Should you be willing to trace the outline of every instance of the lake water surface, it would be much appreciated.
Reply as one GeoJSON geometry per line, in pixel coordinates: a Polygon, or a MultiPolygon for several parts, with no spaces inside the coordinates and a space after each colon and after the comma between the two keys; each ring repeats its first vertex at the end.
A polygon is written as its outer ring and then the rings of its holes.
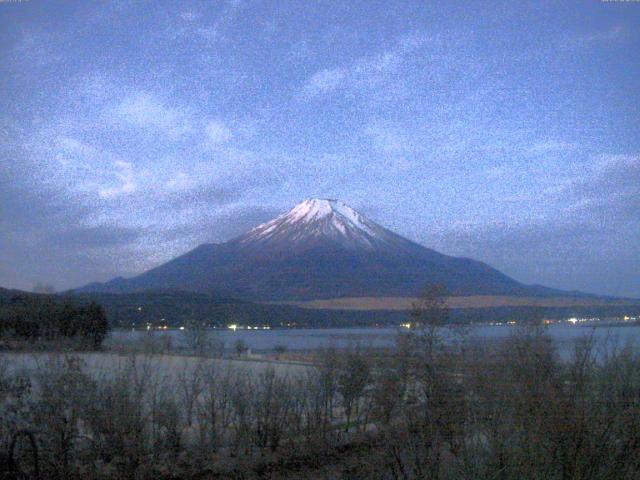
{"type": "MultiPolygon", "coordinates": [[[[356,345],[376,347],[389,347],[395,344],[398,333],[407,330],[394,328],[345,328],[341,329],[284,329],[262,330],[210,330],[210,336],[224,343],[225,347],[231,349],[237,340],[242,340],[254,352],[265,352],[273,350],[277,345],[283,345],[289,350],[310,350],[322,347],[330,347],[343,348],[350,345],[356,345]]],[[[562,356],[567,357],[571,355],[577,340],[592,336],[598,346],[622,347],[630,344],[640,346],[640,326],[604,326],[561,324],[555,324],[544,328],[555,342],[562,356]]],[[[188,344],[187,336],[184,331],[174,329],[145,331],[117,330],[110,334],[109,342],[119,344],[135,343],[149,338],[170,340],[172,346],[177,347],[188,344]]],[[[494,342],[506,339],[515,333],[519,327],[510,325],[485,325],[469,327],[468,336],[473,342],[480,343],[494,342]]]]}

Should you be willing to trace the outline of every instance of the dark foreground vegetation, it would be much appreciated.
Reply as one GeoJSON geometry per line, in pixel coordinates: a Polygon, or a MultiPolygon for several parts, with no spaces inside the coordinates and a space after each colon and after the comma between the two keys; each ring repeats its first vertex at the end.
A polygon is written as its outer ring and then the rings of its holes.
{"type": "Polygon", "coordinates": [[[224,362],[193,358],[189,368],[161,372],[155,355],[122,357],[118,366],[101,371],[87,367],[80,354],[60,354],[38,362],[27,372],[12,367],[8,354],[0,368],[0,468],[10,478],[77,479],[304,478],[349,479],[638,479],[640,475],[640,357],[632,350],[609,348],[605,353],[587,340],[577,346],[572,361],[561,363],[542,327],[523,329],[501,345],[482,347],[469,345],[461,331],[457,342],[443,342],[437,320],[399,339],[397,348],[383,351],[347,350],[318,352],[312,365],[293,372],[280,369],[280,363],[256,373],[224,362]]]}
{"type": "Polygon", "coordinates": [[[67,300],[62,300],[50,295],[37,295],[23,294],[0,300],[0,345],[8,346],[17,342],[27,341],[31,344],[49,345],[53,342],[59,345],[72,343],[85,348],[99,348],[107,334],[109,330],[109,324],[103,308],[95,302],[81,304],[67,300]]]}

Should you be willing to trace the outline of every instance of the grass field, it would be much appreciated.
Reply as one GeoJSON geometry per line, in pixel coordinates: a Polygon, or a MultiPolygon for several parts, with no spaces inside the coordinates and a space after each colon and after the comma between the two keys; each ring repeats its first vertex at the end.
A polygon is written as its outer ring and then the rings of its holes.
{"type": "Polygon", "coordinates": [[[151,369],[154,376],[163,377],[169,380],[174,379],[179,372],[190,372],[198,368],[203,368],[221,371],[233,371],[240,375],[248,375],[257,376],[271,368],[279,375],[294,376],[305,373],[309,367],[305,365],[282,361],[255,359],[215,359],[190,356],[159,354],[128,353],[124,354],[105,352],[82,352],[78,353],[42,352],[5,352],[0,354],[0,367],[7,373],[12,373],[20,371],[33,371],[45,368],[70,356],[79,359],[82,363],[82,370],[91,376],[99,376],[112,374],[135,365],[143,369],[151,369]]]}

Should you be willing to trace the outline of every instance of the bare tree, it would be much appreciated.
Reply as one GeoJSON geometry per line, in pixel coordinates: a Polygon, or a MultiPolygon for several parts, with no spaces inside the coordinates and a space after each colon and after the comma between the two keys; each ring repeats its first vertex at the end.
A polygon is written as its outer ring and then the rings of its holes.
{"type": "Polygon", "coordinates": [[[450,311],[447,302],[447,290],[445,286],[438,284],[428,284],[423,290],[421,294],[417,299],[413,301],[410,315],[411,319],[411,329],[415,334],[414,339],[419,343],[423,353],[431,359],[433,359],[437,348],[441,347],[442,337],[441,328],[448,324],[450,311]]]}
{"type": "Polygon", "coordinates": [[[254,441],[259,448],[269,448],[273,453],[277,449],[288,428],[289,412],[292,402],[288,381],[277,376],[273,368],[269,367],[266,371],[260,374],[253,386],[252,403],[253,431],[254,441]]]}
{"type": "Polygon", "coordinates": [[[231,427],[232,416],[231,401],[231,391],[232,381],[236,374],[235,370],[229,366],[223,371],[218,371],[213,363],[208,369],[203,369],[203,390],[197,403],[197,412],[200,450],[204,457],[210,451],[216,452],[225,439],[225,434],[231,427]]]}
{"type": "Polygon", "coordinates": [[[194,366],[186,361],[176,375],[177,383],[180,390],[183,409],[185,413],[187,426],[191,427],[193,423],[194,412],[197,401],[204,388],[203,381],[204,366],[200,361],[194,366]]]}
{"type": "Polygon", "coordinates": [[[183,334],[187,344],[192,353],[198,356],[212,356],[218,346],[213,340],[211,336],[211,330],[203,323],[199,321],[192,321],[184,326],[183,334]]]}
{"type": "Polygon", "coordinates": [[[352,414],[355,412],[357,418],[360,405],[360,400],[364,393],[369,383],[370,375],[370,366],[368,360],[358,348],[349,352],[344,356],[337,379],[337,384],[338,390],[341,396],[345,415],[345,432],[349,431],[351,424],[352,414]]]}

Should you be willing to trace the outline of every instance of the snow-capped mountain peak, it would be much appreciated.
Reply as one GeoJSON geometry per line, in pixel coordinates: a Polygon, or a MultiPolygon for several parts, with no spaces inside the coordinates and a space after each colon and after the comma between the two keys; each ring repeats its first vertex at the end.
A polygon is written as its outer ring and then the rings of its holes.
{"type": "Polygon", "coordinates": [[[314,198],[303,201],[287,212],[269,221],[258,226],[235,240],[245,245],[255,244],[263,246],[268,244],[274,246],[307,245],[311,246],[323,241],[330,241],[343,247],[351,249],[373,249],[397,240],[397,236],[356,211],[341,201],[332,199],[320,199],[314,198]]]}
{"type": "Polygon", "coordinates": [[[343,202],[332,199],[314,199],[306,200],[296,206],[291,210],[280,217],[286,218],[288,223],[307,223],[320,220],[333,215],[333,224],[339,228],[340,223],[347,222],[357,228],[368,230],[367,223],[371,222],[343,202]]]}

